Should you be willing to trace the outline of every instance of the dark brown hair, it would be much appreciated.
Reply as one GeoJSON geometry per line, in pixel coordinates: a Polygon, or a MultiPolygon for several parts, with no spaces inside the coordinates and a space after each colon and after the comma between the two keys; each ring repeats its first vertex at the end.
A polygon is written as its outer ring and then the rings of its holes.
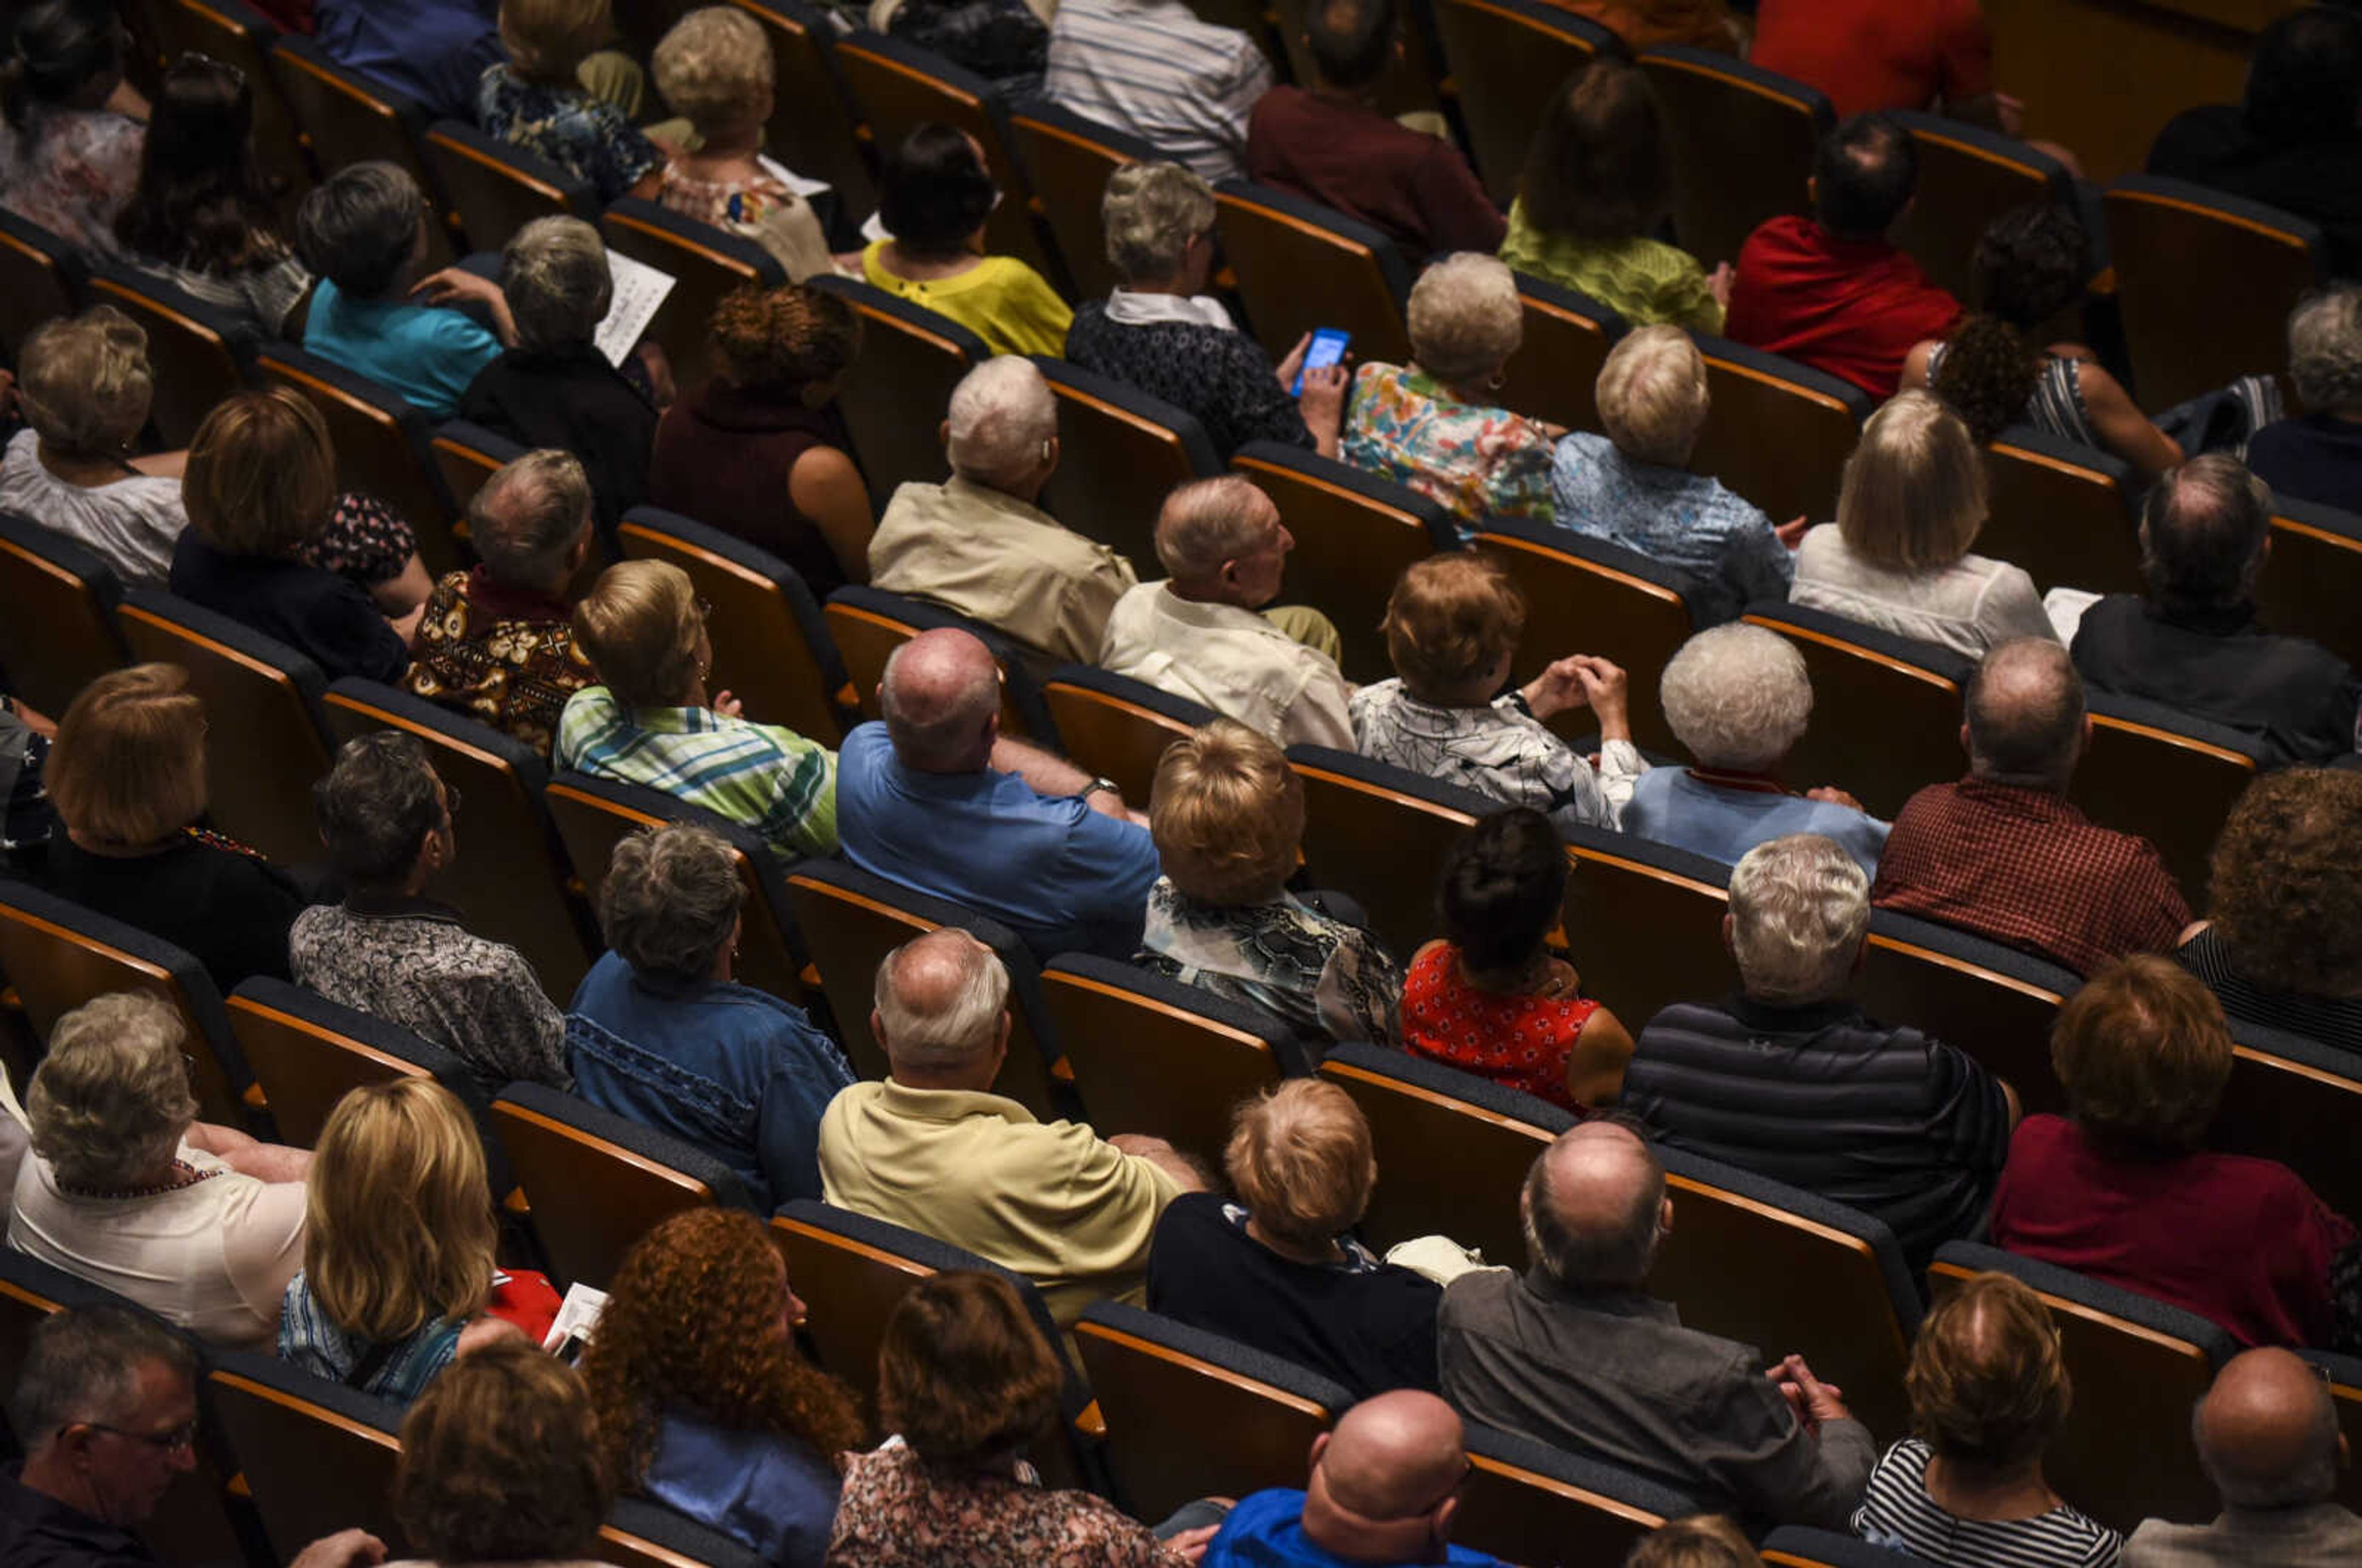
{"type": "Polygon", "coordinates": [[[589,1558],[612,1501],[612,1489],[600,1461],[593,1411],[580,1379],[569,1366],[521,1340],[491,1344],[458,1359],[431,1384],[403,1421],[392,1498],[394,1514],[417,1554],[437,1562],[460,1563],[589,1558]]]}
{"type": "Polygon", "coordinates": [[[1637,65],[1600,57],[1578,68],[1549,102],[1520,175],[1519,196],[1527,221],[1543,234],[1562,234],[1581,239],[1617,240],[1648,234],[1661,217],[1670,203],[1672,176],[1659,103],[1652,86],[1637,65]]]}
{"type": "Polygon", "coordinates": [[[1063,1375],[1057,1357],[1036,1327],[1014,1287],[999,1276],[976,1272],[947,1272],[922,1280],[907,1293],[888,1320],[879,1355],[878,1410],[881,1426],[902,1436],[912,1450],[931,1463],[965,1468],[986,1468],[1043,1436],[1057,1419],[1063,1375]]]}
{"type": "Polygon", "coordinates": [[[2362,995],[2362,775],[2337,769],[2305,767],[2264,775],[2247,787],[2235,806],[2213,850],[2208,911],[2235,972],[2263,988],[2321,997],[2362,995]]]}
{"type": "Polygon", "coordinates": [[[711,338],[725,381],[740,388],[786,391],[829,380],[845,370],[857,359],[862,340],[861,318],[843,298],[799,284],[747,285],[733,290],[717,304],[710,327],[711,338]]]}

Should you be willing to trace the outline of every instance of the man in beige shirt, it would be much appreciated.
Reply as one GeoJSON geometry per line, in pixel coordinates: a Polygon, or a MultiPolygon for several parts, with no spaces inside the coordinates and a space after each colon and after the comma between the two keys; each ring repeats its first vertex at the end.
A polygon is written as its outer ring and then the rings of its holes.
{"type": "Polygon", "coordinates": [[[1355,744],[1347,705],[1352,689],[1338,670],[1339,633],[1326,616],[1307,605],[1264,609],[1280,592],[1286,555],[1295,545],[1273,501],[1242,477],[1230,476],[1185,483],[1167,496],[1155,529],[1154,549],[1170,575],[1165,582],[1136,586],[1122,597],[1109,618],[1098,661],[1104,668],[1198,702],[1262,733],[1282,746],[1300,743],[1352,750],[1355,744]]]}
{"type": "Polygon", "coordinates": [[[1022,358],[1003,355],[977,367],[954,390],[943,434],[954,477],[943,485],[906,483],[898,487],[869,544],[871,585],[937,602],[1065,661],[1095,663],[1109,613],[1137,577],[1120,554],[1065,528],[1034,503],[1058,465],[1057,410],[1054,395],[1037,368],[1022,358]]]}
{"type": "Polygon", "coordinates": [[[1156,1220],[1175,1195],[1205,1188],[1203,1176],[1164,1141],[1133,1134],[1102,1141],[1086,1125],[1061,1121],[1044,1126],[1016,1101],[990,1093],[1009,1040],[1008,975],[991,951],[962,931],[943,928],[898,948],[880,964],[870,1025],[887,1052],[891,1077],[845,1088],[832,1102],[820,1125],[819,1155],[825,1201],[964,1247],[1032,1280],[1061,1326],[1070,1326],[1093,1299],[1143,1304],[1144,1269],[1156,1220]]]}

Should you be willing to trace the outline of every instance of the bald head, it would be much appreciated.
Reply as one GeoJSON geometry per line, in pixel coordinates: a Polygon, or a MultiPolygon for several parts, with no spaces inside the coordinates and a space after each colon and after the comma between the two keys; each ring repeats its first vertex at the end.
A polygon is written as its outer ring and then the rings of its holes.
{"type": "Polygon", "coordinates": [[[1533,1164],[1523,1192],[1522,1216],[1531,1265],[1562,1285],[1578,1288],[1633,1288],[1645,1280],[1669,1216],[1663,1172],[1653,1154],[1635,1132],[1614,1121],[1594,1120],[1562,1133],[1533,1164]]]}
{"type": "Polygon", "coordinates": [[[1965,701],[1967,740],[1974,776],[1993,781],[2064,791],[2084,744],[2086,714],[2081,681],[2066,647],[2051,638],[2027,637],[2005,642],[1990,651],[1970,677],[1965,701]]]}
{"type": "Polygon", "coordinates": [[[1363,1401],[1349,1410],[1332,1431],[1315,1441],[1303,1525],[1313,1543],[1347,1561],[1392,1563],[1440,1560],[1459,1483],[1469,1467],[1460,1419],[1445,1402],[1430,1393],[1400,1389],[1363,1401]]]}
{"type": "Polygon", "coordinates": [[[974,635],[953,627],[924,632],[898,648],[888,659],[878,693],[881,710],[898,756],[908,767],[929,773],[975,772],[986,767],[996,737],[1000,699],[999,668],[990,651],[974,635]]]}
{"type": "Polygon", "coordinates": [[[1008,1034],[1008,975],[998,956],[981,942],[956,928],[943,928],[922,936],[889,953],[876,977],[872,1028],[887,1054],[894,1077],[915,1087],[945,1087],[950,1080],[963,1080],[958,1087],[988,1087],[998,1069],[999,1053],[1008,1034]]]}
{"type": "Polygon", "coordinates": [[[2310,1365],[2288,1350],[2259,1349],[2244,1352],[2226,1364],[2195,1409],[2192,1430],[2201,1461],[2227,1507],[2251,1508],[2307,1507],[2328,1500],[2334,1493],[2345,1450],[2330,1392],[2310,1365]]]}

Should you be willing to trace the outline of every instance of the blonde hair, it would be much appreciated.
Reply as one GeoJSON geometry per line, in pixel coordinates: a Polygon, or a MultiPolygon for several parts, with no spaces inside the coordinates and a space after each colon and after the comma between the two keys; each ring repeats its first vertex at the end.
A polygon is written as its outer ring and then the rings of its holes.
{"type": "Polygon", "coordinates": [[[101,996],[65,1014],[52,1030],[46,1054],[33,1075],[25,1103],[34,1153],[50,1163],[61,1185],[97,1189],[118,1188],[148,1176],[171,1159],[198,1110],[182,1053],[188,1032],[177,1010],[151,994],[126,991],[101,996]]]}
{"type": "Polygon", "coordinates": [[[734,6],[710,6],[689,12],[662,37],[650,60],[657,92],[675,113],[688,119],[701,133],[734,127],[748,116],[758,95],[775,85],[776,64],[768,39],[753,17],[734,6]]]}
{"type": "Polygon", "coordinates": [[[208,542],[233,555],[276,557],[287,555],[327,524],[337,501],[336,457],[325,422],[309,399],[288,388],[235,393],[219,403],[201,424],[190,448],[182,489],[190,524],[208,542]]]}
{"type": "Polygon", "coordinates": [[[1413,286],[1407,304],[1407,330],[1418,367],[1445,382],[1462,382],[1496,371],[1518,348],[1522,339],[1523,314],[1512,271],[1495,256],[1461,251],[1430,265],[1413,286]]]}
{"type": "Polygon", "coordinates": [[[632,707],[663,705],[676,701],[698,672],[698,652],[705,624],[691,580],[681,569],[665,561],[632,560],[608,567],[575,608],[571,619],[573,635],[616,701],[632,707]]]}
{"type": "Polygon", "coordinates": [[[1446,690],[1482,673],[1516,648],[1524,630],[1528,606],[1523,591],[1496,558],[1472,549],[1429,556],[1406,569],[1391,593],[1381,627],[1393,668],[1415,698],[1434,702],[1446,690]]]}
{"type": "Polygon", "coordinates": [[[1935,571],[1951,566],[1967,554],[1988,515],[1987,482],[1981,458],[1964,422],[1937,398],[1923,391],[1901,392],[1871,416],[1845,466],[1835,521],[1849,550],[1871,565],[1899,572],[1935,571]]]}
{"type": "Polygon", "coordinates": [[[1187,896],[1217,905],[1248,904],[1274,899],[1295,867],[1305,820],[1303,785],[1274,742],[1235,721],[1219,719],[1167,747],[1156,771],[1150,801],[1151,831],[1165,876],[1187,896]]]}
{"type": "Polygon", "coordinates": [[[1201,177],[1178,163],[1159,161],[1126,165],[1109,175],[1102,198],[1101,210],[1106,258],[1118,272],[1129,282],[1160,282],[1179,273],[1190,241],[1214,228],[1219,206],[1211,188],[1201,177]]]}
{"type": "Polygon", "coordinates": [[[1337,1234],[1359,1221],[1366,1209],[1377,1174],[1371,1132],[1363,1113],[1343,1088],[1319,1079],[1292,1078],[1239,1106],[1224,1156],[1225,1171],[1235,1191],[1259,1227],[1284,1242],[1305,1246],[1327,1246],[1337,1234]]]}
{"type": "Polygon", "coordinates": [[[102,304],[79,316],[48,322],[25,341],[19,355],[17,395],[27,419],[52,454],[68,457],[116,456],[125,450],[147,420],[154,388],[144,328],[112,306],[102,304]]]}
{"type": "Polygon", "coordinates": [[[204,814],[207,805],[204,711],[182,668],[149,662],[94,678],[75,698],[61,719],[45,772],[48,791],[60,817],[72,832],[99,844],[114,846],[146,845],[166,839],[204,814]]]}
{"type": "Polygon", "coordinates": [[[1687,463],[1710,410],[1706,367],[1693,340],[1680,327],[1660,324],[1639,328],[1620,340],[1608,356],[1595,382],[1595,397],[1604,430],[1617,449],[1641,460],[1676,468],[1687,463]]]}
{"type": "Polygon", "coordinates": [[[498,32],[519,76],[548,82],[570,78],[580,62],[605,44],[612,28],[611,0],[501,0],[498,32]]]}
{"type": "Polygon", "coordinates": [[[457,1097],[430,1078],[405,1077],[354,1088],[337,1103],[322,1130],[306,1178],[304,1270],[312,1292],[331,1321],[361,1339],[381,1343],[401,1340],[439,1320],[464,1320],[482,1309],[494,1263],[496,1231],[484,1156],[476,1129],[457,1097]]]}

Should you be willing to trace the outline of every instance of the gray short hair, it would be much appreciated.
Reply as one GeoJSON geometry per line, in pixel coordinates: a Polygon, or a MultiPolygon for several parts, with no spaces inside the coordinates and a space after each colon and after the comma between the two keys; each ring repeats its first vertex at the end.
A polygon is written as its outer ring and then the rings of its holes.
{"type": "Polygon", "coordinates": [[[294,247],[304,264],[345,293],[361,298],[378,298],[392,289],[409,264],[425,206],[424,194],[414,178],[397,164],[380,160],[352,164],[336,172],[306,194],[298,211],[294,229],[294,247]]]}
{"type": "Polygon", "coordinates": [[[54,1027],[46,1055],[33,1075],[26,1100],[33,1151],[51,1165],[61,1183],[77,1187],[116,1188],[148,1176],[171,1159],[198,1111],[182,1051],[189,1038],[182,1018],[171,1006],[149,993],[119,992],[101,996],[65,1014],[54,1027]]]}
{"type": "Polygon", "coordinates": [[[1845,990],[1870,923],[1869,878],[1855,860],[1833,841],[1820,834],[1794,834],[1756,845],[1734,867],[1728,885],[1732,950],[1747,993],[1760,1001],[1804,1004],[1831,999],[1845,990]]]}
{"type": "Polygon", "coordinates": [[[491,578],[514,586],[534,586],[561,569],[592,518],[592,493],[582,464],[572,453],[553,447],[531,451],[502,467],[482,484],[467,506],[471,541],[491,578]]]}
{"type": "Polygon", "coordinates": [[[2312,410],[2325,412],[2362,408],[2362,286],[2341,284],[2307,297],[2291,313],[2288,326],[2290,373],[2301,399],[2312,410]]]}
{"type": "Polygon", "coordinates": [[[1247,555],[1264,543],[1275,509],[1264,492],[1244,477],[1231,475],[1185,482],[1167,494],[1155,525],[1153,544],[1159,560],[1171,577],[1187,580],[1209,577],[1220,571],[1224,563],[1247,555]]]}
{"type": "Polygon", "coordinates": [[[1001,1020],[1009,1006],[1010,980],[1006,968],[990,948],[965,932],[946,927],[896,947],[881,961],[875,980],[874,1001],[884,1038],[881,1042],[893,1064],[923,1071],[956,1071],[974,1065],[999,1044],[1001,1020]],[[961,968],[961,983],[944,1006],[931,1012],[909,1004],[900,991],[900,971],[905,958],[922,944],[945,948],[961,968]]]}
{"type": "Polygon", "coordinates": [[[500,286],[508,303],[521,349],[540,352],[592,341],[613,298],[612,274],[602,239],[595,227],[578,217],[554,215],[533,219],[517,231],[502,252],[500,286]]]}
{"type": "Polygon", "coordinates": [[[1659,699],[1667,723],[1695,761],[1708,767],[1764,771],[1782,760],[1805,730],[1813,707],[1813,693],[1802,656],[1786,639],[1765,628],[1736,622],[1701,632],[1688,640],[1668,664],[1660,680],[1659,699]]]}
{"type": "Polygon", "coordinates": [[[365,889],[399,885],[417,862],[425,835],[440,825],[446,813],[437,777],[423,744],[413,734],[383,729],[352,738],[339,747],[329,772],[313,784],[315,816],[332,866],[349,881],[365,889]]]}
{"type": "Polygon", "coordinates": [[[1188,243],[1215,226],[1218,206],[1212,189],[1201,177],[1176,162],[1133,163],[1116,170],[1107,180],[1101,208],[1107,259],[1127,282],[1154,282],[1170,279],[1181,270],[1188,243]]]}
{"type": "Polygon", "coordinates": [[[1573,1287],[1634,1287],[1647,1278],[1663,1237],[1662,1215],[1666,1184],[1662,1169],[1640,1132],[1614,1117],[1634,1135],[1647,1157],[1651,1176],[1636,1188],[1631,1203],[1611,1230],[1583,1230],[1568,1224],[1561,1209],[1551,1169],[1557,1141],[1534,1159],[1521,1194],[1520,1217],[1529,1264],[1556,1283],[1573,1287]]]}
{"type": "Polygon", "coordinates": [[[197,1360],[186,1342],[147,1315],[127,1307],[107,1303],[65,1309],[49,1316],[32,1329],[19,1378],[6,1406],[9,1424],[28,1453],[38,1453],[48,1448],[66,1426],[85,1422],[120,1424],[131,1419],[140,1400],[141,1370],[149,1363],[160,1363],[180,1378],[193,1382],[197,1360]]]}
{"type": "Polygon", "coordinates": [[[947,449],[952,469],[965,477],[991,478],[1028,471],[1043,459],[1044,446],[1058,435],[1058,406],[1045,377],[1028,359],[1005,354],[988,359],[969,371],[957,385],[949,400],[947,449]]]}
{"type": "Polygon", "coordinates": [[[602,926],[609,944],[651,988],[668,993],[686,991],[709,977],[719,956],[731,943],[744,903],[745,890],[732,846],[716,832],[701,824],[671,823],[644,828],[618,842],[598,899],[602,926]]]}
{"type": "Polygon", "coordinates": [[[1407,304],[1407,326],[1415,360],[1421,369],[1447,382],[1462,382],[1499,370],[1522,342],[1522,311],[1512,271],[1495,256],[1461,251],[1430,265],[1413,286],[1407,304]]]}
{"type": "Polygon", "coordinates": [[[1710,409],[1708,383],[1704,361],[1689,334],[1675,326],[1661,323],[1628,333],[1610,352],[1595,382],[1595,397],[1604,431],[1618,449],[1643,461],[1675,467],[1687,463],[1710,409]]]}

